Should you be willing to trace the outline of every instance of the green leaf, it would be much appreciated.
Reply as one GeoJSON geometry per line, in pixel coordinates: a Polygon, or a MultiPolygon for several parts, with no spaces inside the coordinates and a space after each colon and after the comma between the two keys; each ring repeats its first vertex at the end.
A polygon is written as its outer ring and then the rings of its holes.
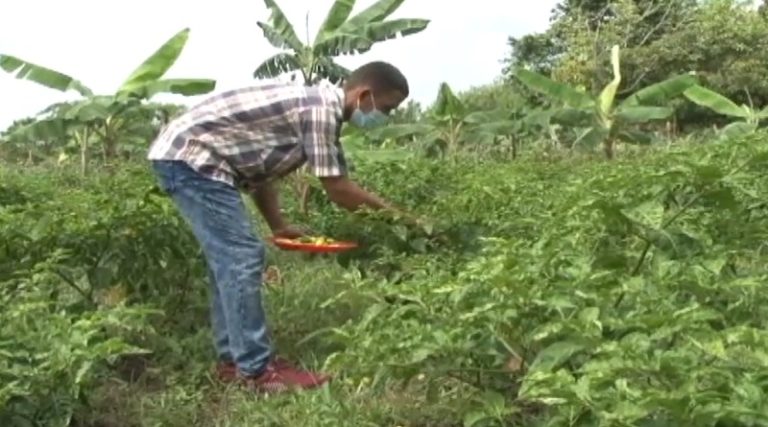
{"type": "Polygon", "coordinates": [[[507,111],[500,109],[496,110],[486,111],[478,111],[470,113],[464,117],[463,121],[468,124],[479,124],[488,123],[496,121],[504,120],[508,119],[509,114],[507,111]]]}
{"type": "Polygon", "coordinates": [[[541,93],[557,101],[562,102],[571,107],[576,108],[582,108],[594,106],[595,102],[588,94],[579,91],[567,85],[552,80],[538,73],[523,69],[516,70],[515,76],[524,84],[533,90],[541,93]]]}
{"type": "Polygon", "coordinates": [[[657,105],[668,101],[684,93],[689,88],[697,83],[695,77],[689,74],[676,76],[658,83],[653,84],[639,90],[627,98],[618,105],[621,107],[625,107],[643,105],[657,105]]]}
{"type": "Polygon", "coordinates": [[[79,81],[66,74],[38,65],[10,55],[0,55],[0,68],[11,74],[15,74],[15,78],[31,81],[49,88],[65,92],[73,90],[85,97],[92,96],[93,92],[79,81]]]}
{"type": "Polygon", "coordinates": [[[378,42],[390,39],[395,38],[399,35],[403,37],[423,31],[431,21],[424,19],[411,19],[399,19],[382,22],[377,22],[366,25],[364,29],[366,36],[374,42],[378,42]]]}
{"type": "Polygon", "coordinates": [[[317,61],[314,72],[315,78],[324,78],[335,84],[340,82],[350,74],[350,70],[338,64],[330,57],[323,57],[317,61]]]}
{"type": "Polygon", "coordinates": [[[664,205],[658,200],[653,199],[645,202],[626,211],[626,216],[633,221],[646,227],[659,228],[663,223],[665,212],[664,205]]]}
{"type": "Polygon", "coordinates": [[[326,55],[334,56],[344,54],[363,53],[368,51],[376,43],[399,36],[405,36],[420,32],[425,29],[430,21],[421,19],[400,19],[390,21],[373,23],[351,30],[342,29],[322,36],[313,48],[314,52],[319,56],[326,55]]]}
{"type": "Polygon", "coordinates": [[[60,111],[59,114],[69,120],[73,120],[82,123],[86,123],[105,120],[113,114],[112,108],[115,101],[115,97],[103,96],[91,98],[75,104],[70,108],[60,111]]]}
{"type": "Polygon", "coordinates": [[[538,353],[530,367],[530,371],[552,371],[567,361],[574,355],[584,350],[586,346],[577,342],[569,341],[559,341],[550,345],[538,353]]]}
{"type": "Polygon", "coordinates": [[[332,32],[341,26],[347,19],[350,15],[355,5],[355,0],[336,0],[329,11],[317,34],[315,44],[323,34],[332,32]]]}
{"type": "Polygon", "coordinates": [[[253,73],[253,78],[273,78],[285,73],[301,69],[301,67],[296,57],[293,53],[283,52],[285,53],[279,53],[269,58],[260,64],[253,73]]]}
{"type": "Polygon", "coordinates": [[[651,243],[671,259],[679,259],[688,258],[700,253],[704,250],[704,245],[694,236],[683,230],[651,230],[646,237],[651,243]]]}
{"type": "Polygon", "coordinates": [[[501,120],[499,121],[477,124],[471,130],[476,132],[485,133],[497,136],[509,135],[517,132],[520,128],[520,122],[512,120],[501,120]]]}
{"type": "Polygon", "coordinates": [[[370,6],[354,16],[341,27],[342,30],[348,31],[373,22],[378,22],[382,21],[400,7],[404,0],[379,0],[370,6]]]}
{"type": "Polygon", "coordinates": [[[760,120],[768,119],[768,107],[765,108],[756,114],[757,118],[760,120]]]}
{"type": "Polygon", "coordinates": [[[574,147],[581,147],[592,148],[596,147],[602,143],[608,136],[608,132],[603,128],[598,126],[594,126],[583,131],[577,138],[574,142],[574,147]]]}
{"type": "Polygon", "coordinates": [[[7,136],[28,141],[43,140],[57,140],[66,136],[67,128],[71,125],[65,118],[54,117],[33,122],[15,129],[12,133],[7,136]]]}
{"type": "Polygon", "coordinates": [[[301,51],[304,46],[298,37],[293,27],[283,12],[274,0],[264,0],[266,6],[271,12],[269,20],[270,24],[259,22],[256,23],[263,31],[265,38],[275,47],[280,49],[284,48],[288,48],[296,52],[301,51]]]}
{"type": "Polygon", "coordinates": [[[595,123],[596,116],[593,109],[562,108],[554,111],[551,117],[551,121],[554,123],[572,127],[588,127],[595,123]]]}
{"type": "Polygon", "coordinates": [[[216,86],[216,81],[208,79],[164,79],[147,83],[137,90],[135,94],[142,99],[150,99],[156,95],[162,93],[167,93],[188,96],[202,95],[210,92],[214,90],[216,86]]]}
{"type": "Polygon", "coordinates": [[[729,124],[723,128],[720,132],[721,136],[720,140],[725,140],[738,138],[756,132],[758,125],[755,123],[750,123],[741,121],[737,121],[729,124]]]}
{"type": "Polygon", "coordinates": [[[708,108],[719,114],[724,115],[743,118],[746,119],[750,117],[750,112],[737,105],[727,98],[715,92],[701,86],[696,85],[687,89],[684,94],[687,98],[698,105],[708,108]]]}
{"type": "Polygon", "coordinates": [[[619,51],[619,45],[613,45],[611,52],[611,62],[613,70],[613,79],[603,90],[599,96],[599,103],[600,110],[605,116],[609,113],[613,105],[616,93],[621,82],[619,51]]]}
{"type": "Polygon", "coordinates": [[[662,120],[670,117],[674,112],[673,108],[665,107],[643,106],[627,106],[625,107],[620,107],[616,112],[616,117],[628,123],[642,123],[654,120],[662,120]]]}
{"type": "Polygon", "coordinates": [[[535,126],[542,127],[546,128],[549,124],[553,115],[552,111],[539,110],[541,111],[534,111],[527,114],[522,120],[525,125],[533,127],[535,126]]]}
{"type": "Polygon", "coordinates": [[[475,427],[479,423],[486,420],[490,418],[487,414],[480,410],[476,410],[466,413],[463,420],[464,427],[475,427]]]}
{"type": "Polygon", "coordinates": [[[186,45],[189,35],[190,30],[187,28],[182,30],[169,39],[158,49],[151,55],[134,71],[130,75],[120,87],[117,92],[120,93],[129,93],[137,90],[141,91],[141,87],[149,83],[160,79],[171,68],[178,58],[186,45]]]}
{"type": "Polygon", "coordinates": [[[617,137],[624,142],[632,144],[641,145],[648,145],[653,143],[655,139],[652,135],[640,131],[628,130],[622,130],[617,133],[617,137]]]}
{"type": "Polygon", "coordinates": [[[313,47],[313,54],[318,57],[327,56],[337,56],[343,54],[363,53],[368,51],[372,47],[373,43],[362,31],[350,32],[342,32],[338,29],[336,32],[323,36],[313,47]]]}
{"type": "Polygon", "coordinates": [[[465,107],[461,100],[456,96],[447,83],[441,83],[437,99],[434,106],[433,114],[438,118],[461,117],[465,116],[465,107]]]}

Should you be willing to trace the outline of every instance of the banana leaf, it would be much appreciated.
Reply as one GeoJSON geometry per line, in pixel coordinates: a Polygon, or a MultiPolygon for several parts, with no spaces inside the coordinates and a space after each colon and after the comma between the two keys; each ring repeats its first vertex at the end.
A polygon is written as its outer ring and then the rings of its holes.
{"type": "Polygon", "coordinates": [[[330,10],[320,28],[315,39],[315,45],[323,35],[331,33],[344,24],[350,15],[355,5],[355,0],[336,0],[330,10]]]}
{"type": "Polygon", "coordinates": [[[15,74],[16,79],[28,80],[46,87],[64,92],[74,90],[84,97],[93,96],[92,90],[79,81],[68,75],[30,62],[14,56],[6,55],[0,55],[0,68],[11,74],[15,74]]]}
{"type": "Polygon", "coordinates": [[[132,72],[129,76],[120,86],[117,93],[126,92],[130,92],[141,87],[143,85],[162,78],[177,60],[186,45],[190,32],[189,28],[185,28],[177,33],[169,39],[151,55],[136,69],[132,72]]]}
{"type": "Polygon", "coordinates": [[[617,133],[617,137],[624,142],[637,145],[648,145],[652,144],[654,140],[653,136],[647,133],[636,131],[628,130],[624,130],[617,133]]]}
{"type": "Polygon", "coordinates": [[[602,143],[608,136],[608,131],[601,127],[597,126],[593,126],[581,132],[577,138],[574,142],[574,147],[581,147],[592,148],[596,147],[602,143]]]}
{"type": "Polygon", "coordinates": [[[698,85],[696,85],[687,89],[684,94],[687,98],[698,105],[708,108],[719,114],[723,115],[748,119],[752,115],[750,111],[737,105],[727,98],[713,91],[698,85]]]}
{"type": "Polygon", "coordinates": [[[673,108],[667,107],[641,106],[627,106],[618,109],[615,113],[616,118],[628,123],[641,123],[654,120],[661,120],[669,118],[674,112],[673,108]]]}
{"type": "Polygon", "coordinates": [[[445,81],[440,86],[437,99],[432,113],[437,118],[444,119],[452,117],[456,118],[465,116],[465,107],[461,100],[456,96],[450,87],[445,81]]]}
{"type": "Polygon", "coordinates": [[[697,83],[696,78],[689,74],[675,76],[666,80],[648,86],[635,92],[620,103],[618,107],[623,108],[631,106],[646,105],[655,105],[662,104],[682,94],[689,88],[697,83]]]}
{"type": "Polygon", "coordinates": [[[751,123],[740,121],[729,124],[723,128],[720,132],[721,136],[720,140],[723,141],[738,138],[752,133],[756,131],[758,126],[756,123],[751,123]]]}
{"type": "Polygon", "coordinates": [[[163,79],[149,82],[134,90],[133,95],[141,99],[152,99],[156,94],[167,93],[188,96],[202,95],[210,92],[214,90],[216,86],[216,81],[208,79],[163,79]]]}
{"type": "Polygon", "coordinates": [[[350,19],[340,27],[341,30],[348,31],[373,22],[379,22],[385,19],[401,6],[404,0],[379,0],[350,19]]]}
{"type": "Polygon", "coordinates": [[[284,73],[300,70],[301,68],[297,58],[293,53],[283,52],[275,55],[262,62],[253,73],[253,78],[272,78],[284,73]]]}
{"type": "Polygon", "coordinates": [[[283,12],[274,0],[264,0],[266,6],[271,12],[269,20],[270,24],[259,22],[257,24],[262,30],[268,41],[276,48],[287,48],[299,52],[304,46],[298,37],[293,27],[283,12]]]}
{"type": "Polygon", "coordinates": [[[756,116],[758,120],[761,120],[768,119],[768,107],[765,108],[759,112],[758,112],[756,116]]]}
{"type": "Polygon", "coordinates": [[[561,102],[572,108],[584,108],[594,106],[596,102],[587,94],[579,91],[567,85],[554,81],[547,77],[535,72],[523,69],[518,69],[515,74],[520,81],[531,89],[541,93],[551,98],[556,101],[561,102]]]}
{"type": "Polygon", "coordinates": [[[593,125],[597,117],[593,109],[562,108],[552,111],[550,118],[550,122],[558,124],[573,127],[589,127],[593,125]]]}

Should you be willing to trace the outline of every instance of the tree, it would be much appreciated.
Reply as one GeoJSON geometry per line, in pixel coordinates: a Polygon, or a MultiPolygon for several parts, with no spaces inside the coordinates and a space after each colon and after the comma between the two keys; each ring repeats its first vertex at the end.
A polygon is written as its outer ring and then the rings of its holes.
{"type": "Polygon", "coordinates": [[[133,71],[112,95],[94,95],[93,91],[78,80],[66,74],[8,55],[0,55],[0,68],[11,74],[15,73],[16,78],[32,81],[41,85],[64,92],[74,90],[84,98],[74,103],[58,104],[48,108],[39,120],[18,130],[36,138],[50,137],[71,133],[81,146],[81,165],[83,173],[86,172],[88,144],[93,135],[98,134],[103,138],[105,158],[114,158],[117,153],[117,135],[126,123],[123,116],[157,94],[164,93],[180,94],[187,96],[203,94],[212,91],[217,83],[212,79],[166,79],[162,78],[179,57],[188,39],[190,30],[187,28],[175,34],[133,71]]]}
{"type": "Polygon", "coordinates": [[[294,28],[274,0],[264,0],[266,5],[271,11],[269,23],[257,22],[267,40],[276,48],[290,50],[275,55],[262,62],[254,72],[254,78],[271,78],[287,72],[300,71],[305,84],[312,84],[323,78],[338,84],[350,71],[334,62],[336,56],[367,52],[376,43],[402,35],[406,36],[420,32],[427,27],[429,20],[421,19],[406,19],[384,20],[389,16],[402,4],[404,0],[379,0],[365,10],[350,18],[356,0],[336,0],[311,44],[305,44],[300,41],[294,28]]]}
{"type": "MultiPolygon", "coordinates": [[[[544,33],[511,40],[512,51],[507,59],[505,73],[511,77],[514,68],[524,66],[560,81],[584,88],[601,88],[611,80],[608,55],[609,47],[615,44],[622,46],[622,64],[623,83],[617,95],[620,100],[637,89],[682,73],[696,71],[702,83],[738,102],[748,104],[750,99],[757,105],[764,105],[768,100],[768,82],[762,77],[768,64],[768,21],[752,7],[739,0],[711,0],[704,2],[689,0],[646,0],[578,1],[564,1],[553,13],[551,27],[544,33]]],[[[680,121],[686,123],[704,122],[716,117],[706,110],[686,103],[676,114],[680,121]]]]}

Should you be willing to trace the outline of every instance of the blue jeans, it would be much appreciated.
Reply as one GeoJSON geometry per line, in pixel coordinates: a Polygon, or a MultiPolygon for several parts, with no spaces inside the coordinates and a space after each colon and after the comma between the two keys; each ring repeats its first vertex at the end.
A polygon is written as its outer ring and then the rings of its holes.
{"type": "Polygon", "coordinates": [[[258,375],[264,370],[272,352],[261,296],[261,289],[265,252],[264,244],[253,231],[253,226],[239,191],[233,186],[204,177],[183,162],[173,161],[153,161],[152,165],[161,188],[170,195],[200,244],[207,262],[211,292],[211,318],[215,346],[220,362],[235,362],[240,373],[244,375],[258,375]]]}

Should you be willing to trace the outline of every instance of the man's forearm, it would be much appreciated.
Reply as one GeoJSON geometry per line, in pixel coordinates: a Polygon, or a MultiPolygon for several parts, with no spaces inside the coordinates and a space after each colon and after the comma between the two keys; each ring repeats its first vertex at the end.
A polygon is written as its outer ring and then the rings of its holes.
{"type": "Polygon", "coordinates": [[[282,228],[286,225],[280,209],[279,199],[279,195],[277,191],[271,183],[267,183],[257,187],[251,194],[252,197],[259,210],[269,226],[271,230],[277,230],[282,228]]]}
{"type": "Polygon", "coordinates": [[[327,188],[328,195],[332,202],[350,211],[355,211],[363,207],[368,207],[377,210],[389,210],[398,211],[396,209],[377,196],[363,189],[352,181],[344,180],[327,188]]]}

